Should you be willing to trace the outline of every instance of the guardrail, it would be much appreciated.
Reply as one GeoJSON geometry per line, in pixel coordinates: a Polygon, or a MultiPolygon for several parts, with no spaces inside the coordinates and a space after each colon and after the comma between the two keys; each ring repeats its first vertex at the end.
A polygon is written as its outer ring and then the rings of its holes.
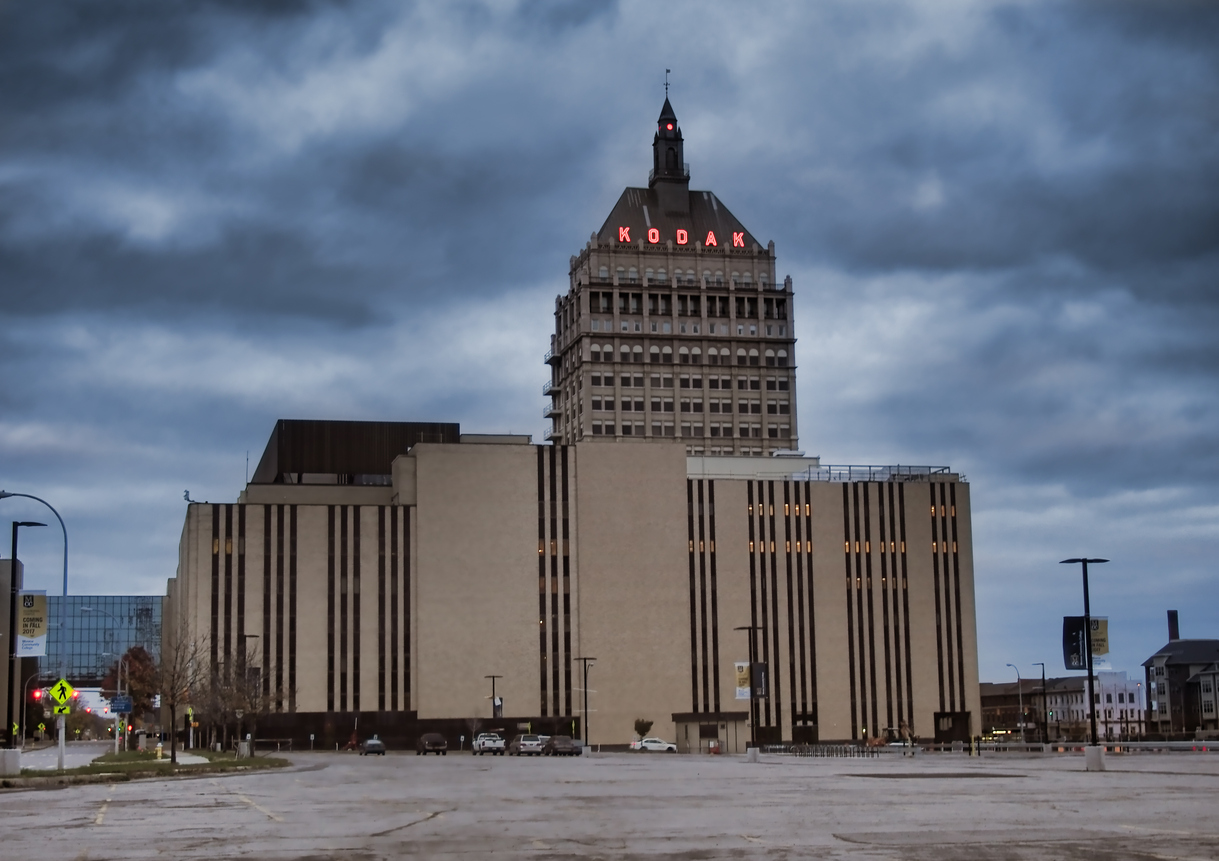
{"type": "Polygon", "coordinates": [[[761,752],[768,754],[788,755],[800,757],[835,757],[858,758],[871,758],[879,756],[883,748],[848,744],[773,744],[761,746],[761,752]]]}

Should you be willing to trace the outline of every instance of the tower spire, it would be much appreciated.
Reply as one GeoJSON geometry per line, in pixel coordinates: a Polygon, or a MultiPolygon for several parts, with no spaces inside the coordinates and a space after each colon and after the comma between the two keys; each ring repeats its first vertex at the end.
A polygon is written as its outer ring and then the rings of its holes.
{"type": "Polygon", "coordinates": [[[673,212],[688,212],[689,171],[684,161],[684,140],[674,111],[669,100],[666,96],[658,121],[653,143],[654,159],[653,169],[649,178],[649,187],[656,188],[663,210],[673,212]]]}

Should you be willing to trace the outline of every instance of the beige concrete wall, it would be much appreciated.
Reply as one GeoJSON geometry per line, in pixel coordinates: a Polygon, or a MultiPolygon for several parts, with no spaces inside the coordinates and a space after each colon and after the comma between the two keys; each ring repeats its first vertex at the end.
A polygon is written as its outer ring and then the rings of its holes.
{"type": "Polygon", "coordinates": [[[537,715],[540,704],[538,630],[537,521],[537,447],[508,445],[418,445],[411,450],[416,460],[417,514],[414,604],[414,668],[417,709],[420,718],[490,715],[488,674],[502,674],[496,693],[505,698],[505,715],[537,715]]]}
{"type": "Polygon", "coordinates": [[[676,730],[671,714],[689,709],[690,693],[685,450],[683,444],[658,442],[646,445],[577,444],[578,479],[576,494],[580,626],[577,652],[598,658],[589,678],[590,694],[590,743],[623,743],[631,741],[636,717],[654,721],[652,733],[673,740],[676,730]]]}

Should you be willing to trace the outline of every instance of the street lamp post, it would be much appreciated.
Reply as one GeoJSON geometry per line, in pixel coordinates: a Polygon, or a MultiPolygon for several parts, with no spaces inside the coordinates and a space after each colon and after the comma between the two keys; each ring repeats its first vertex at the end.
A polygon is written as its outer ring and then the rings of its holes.
{"type": "MultiPolygon", "coordinates": [[[[39,497],[28,494],[11,492],[0,490],[0,499],[16,497],[32,499],[47,507],[54,514],[60,525],[63,536],[63,595],[66,599],[68,588],[68,539],[65,525],[62,518],[54,507],[39,497]]],[[[67,660],[64,640],[66,633],[65,626],[66,600],[61,603],[59,615],[60,641],[60,664],[61,678],[66,678],[67,660]]],[[[59,714],[57,718],[58,744],[58,771],[64,771],[65,743],[65,725],[63,716],[59,714]]],[[[14,553],[14,566],[17,559],[14,553]]]]}
{"type": "Polygon", "coordinates": [[[588,747],[589,743],[588,710],[588,671],[591,662],[595,662],[596,657],[585,657],[581,656],[572,658],[573,661],[580,661],[583,665],[583,708],[582,723],[584,747],[588,747]]]}
{"type": "Polygon", "coordinates": [[[1013,668],[1016,672],[1018,681],[1017,683],[1019,710],[1018,724],[1020,729],[1022,744],[1026,743],[1026,739],[1024,729],[1024,714],[1022,696],[1022,682],[1020,673],[1016,665],[1007,662],[1006,666],[1013,668]]]}
{"type": "Polygon", "coordinates": [[[1073,558],[1063,560],[1059,564],[1071,564],[1080,563],[1082,567],[1082,575],[1084,599],[1084,613],[1085,647],[1087,666],[1087,673],[1088,703],[1090,718],[1091,747],[1098,746],[1096,707],[1094,687],[1093,664],[1091,634],[1090,597],[1089,592],[1088,563],[1101,564],[1110,560],[1095,558],[1073,558]]]}
{"type": "Polygon", "coordinates": [[[47,524],[37,522],[16,521],[12,523],[11,540],[9,642],[8,647],[8,668],[9,690],[5,691],[7,719],[6,727],[9,731],[9,749],[18,748],[18,732],[16,726],[20,710],[14,700],[18,689],[17,680],[19,674],[17,655],[17,610],[18,596],[18,535],[20,527],[43,527],[47,524]]]}
{"type": "Polygon", "coordinates": [[[1041,682],[1042,704],[1042,744],[1048,744],[1048,711],[1046,685],[1045,668],[1044,662],[1034,662],[1034,666],[1040,666],[1042,677],[1041,682]]]}
{"type": "Polygon", "coordinates": [[[748,643],[750,667],[750,738],[749,747],[757,748],[756,735],[756,728],[759,716],[758,707],[754,693],[753,669],[756,662],[756,631],[763,630],[762,626],[756,625],[734,627],[733,631],[746,631],[749,635],[748,643]]]}

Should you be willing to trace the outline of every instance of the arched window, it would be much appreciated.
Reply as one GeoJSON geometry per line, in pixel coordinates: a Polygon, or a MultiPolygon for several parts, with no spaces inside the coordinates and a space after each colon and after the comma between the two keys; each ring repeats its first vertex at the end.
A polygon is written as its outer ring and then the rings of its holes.
{"type": "Polygon", "coordinates": [[[645,276],[648,282],[652,282],[655,277],[653,269],[649,268],[645,270],[645,276]]]}
{"type": "Polygon", "coordinates": [[[609,279],[609,271],[607,266],[601,266],[599,270],[599,275],[600,279],[604,281],[609,279]]]}
{"type": "Polygon", "coordinates": [[[750,272],[747,271],[743,273],[743,281],[746,286],[752,283],[752,276],[750,272]]]}
{"type": "Polygon", "coordinates": [[[662,282],[666,281],[667,275],[666,269],[662,267],[657,272],[657,277],[658,281],[662,282]]]}
{"type": "Polygon", "coordinates": [[[711,283],[713,279],[712,273],[708,270],[704,270],[702,274],[702,279],[704,283],[711,283]]]}
{"type": "Polygon", "coordinates": [[[775,351],[768,348],[765,352],[766,366],[775,366],[776,362],[775,351]]]}
{"type": "Polygon", "coordinates": [[[628,278],[631,283],[636,283],[638,279],[638,271],[636,267],[630,267],[628,274],[628,278]]]}
{"type": "Polygon", "coordinates": [[[751,349],[749,352],[749,364],[755,366],[759,365],[759,353],[757,349],[751,349]]]}
{"type": "Polygon", "coordinates": [[[650,354],[649,361],[652,363],[659,363],[660,359],[660,348],[657,346],[652,346],[650,349],[650,354]]]}
{"type": "Polygon", "coordinates": [[[673,363],[673,352],[671,347],[666,346],[661,349],[661,357],[662,363],[673,363]]]}
{"type": "Polygon", "coordinates": [[[691,351],[691,362],[694,364],[701,364],[702,360],[701,349],[695,346],[691,351]]]}
{"type": "Polygon", "coordinates": [[[778,362],[778,366],[783,367],[788,367],[788,355],[786,350],[779,350],[777,358],[778,362]]]}
{"type": "Polygon", "coordinates": [[[731,283],[734,287],[738,285],[739,281],[739,273],[735,271],[731,273],[731,283]]]}
{"type": "Polygon", "coordinates": [[[708,363],[712,365],[717,365],[719,362],[718,350],[714,347],[708,349],[707,353],[708,355],[708,363]]]}
{"type": "Polygon", "coordinates": [[[690,364],[689,350],[685,347],[681,347],[679,350],[679,363],[686,364],[690,364]]]}
{"type": "Polygon", "coordinates": [[[716,271],[715,274],[714,279],[716,286],[723,286],[724,282],[723,273],[722,271],[716,271]]]}
{"type": "Polygon", "coordinates": [[[632,356],[632,361],[638,363],[642,363],[643,359],[643,347],[637,345],[633,347],[632,356]]]}
{"type": "Polygon", "coordinates": [[[630,362],[630,347],[626,345],[622,345],[620,348],[620,361],[625,362],[630,362]]]}
{"type": "Polygon", "coordinates": [[[745,349],[737,349],[737,365],[747,365],[747,355],[745,349]]]}
{"type": "Polygon", "coordinates": [[[676,170],[676,153],[675,148],[669,147],[666,151],[666,170],[670,172],[676,170]]]}
{"type": "Polygon", "coordinates": [[[592,345],[590,350],[591,356],[591,361],[596,362],[601,362],[601,350],[600,345],[592,345]]]}
{"type": "Polygon", "coordinates": [[[695,270],[691,269],[686,271],[688,285],[693,285],[696,283],[695,278],[695,270]]]}
{"type": "Polygon", "coordinates": [[[759,276],[759,286],[762,290],[766,289],[766,285],[768,280],[766,273],[760,273],[759,276]]]}

